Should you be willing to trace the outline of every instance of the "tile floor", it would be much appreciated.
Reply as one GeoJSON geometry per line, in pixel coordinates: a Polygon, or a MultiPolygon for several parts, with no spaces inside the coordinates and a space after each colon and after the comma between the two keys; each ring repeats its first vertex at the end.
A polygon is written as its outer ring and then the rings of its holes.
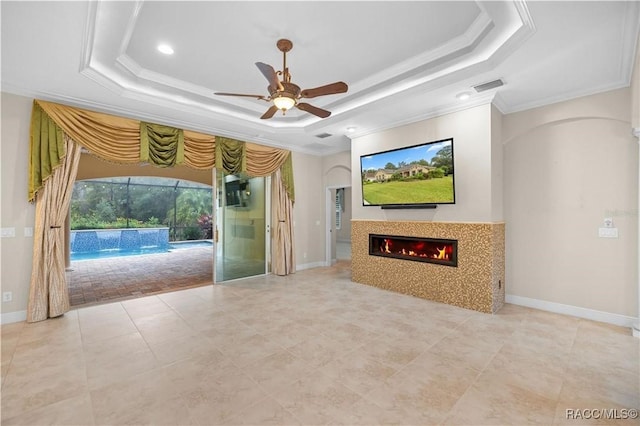
{"type": "Polygon", "coordinates": [[[628,329],[509,305],[493,316],[389,292],[351,282],[349,262],[339,262],[333,267],[301,271],[289,277],[263,276],[222,285],[206,286],[73,310],[60,318],[33,324],[17,323],[2,326],[2,425],[92,425],[153,424],[176,425],[367,425],[390,424],[415,425],[638,424],[638,419],[603,422],[566,420],[566,409],[640,408],[639,371],[639,342],[628,329]]]}

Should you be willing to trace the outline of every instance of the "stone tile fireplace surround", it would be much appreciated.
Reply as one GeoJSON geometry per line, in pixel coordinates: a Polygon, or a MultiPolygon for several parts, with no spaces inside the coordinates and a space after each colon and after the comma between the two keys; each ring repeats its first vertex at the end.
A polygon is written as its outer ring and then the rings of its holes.
{"type": "Polygon", "coordinates": [[[504,279],[505,269],[505,223],[470,223],[448,222],[352,220],[352,280],[355,282],[452,305],[487,313],[495,313],[503,306],[505,295],[504,279]],[[383,257],[370,254],[370,235],[385,235],[392,236],[457,240],[457,267],[445,265],[412,261],[396,257],[383,257]]]}

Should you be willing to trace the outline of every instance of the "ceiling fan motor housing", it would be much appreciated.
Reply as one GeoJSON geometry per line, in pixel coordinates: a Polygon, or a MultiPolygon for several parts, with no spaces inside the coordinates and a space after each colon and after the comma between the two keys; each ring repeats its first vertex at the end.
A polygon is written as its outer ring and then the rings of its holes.
{"type": "Polygon", "coordinates": [[[278,92],[277,88],[273,88],[269,87],[271,97],[274,98],[280,96],[288,97],[294,99],[298,99],[300,94],[301,90],[299,86],[295,84],[286,82],[282,82],[282,87],[283,85],[284,90],[278,92]]]}

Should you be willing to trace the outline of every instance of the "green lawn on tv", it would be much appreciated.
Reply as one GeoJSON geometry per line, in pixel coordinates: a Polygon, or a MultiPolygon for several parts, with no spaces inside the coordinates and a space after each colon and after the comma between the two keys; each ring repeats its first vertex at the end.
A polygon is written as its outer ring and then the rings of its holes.
{"type": "Polygon", "coordinates": [[[383,183],[369,183],[363,185],[363,197],[365,202],[373,205],[392,204],[427,203],[449,203],[454,201],[453,182],[453,177],[450,175],[442,178],[437,178],[425,180],[403,181],[391,181],[383,183]]]}

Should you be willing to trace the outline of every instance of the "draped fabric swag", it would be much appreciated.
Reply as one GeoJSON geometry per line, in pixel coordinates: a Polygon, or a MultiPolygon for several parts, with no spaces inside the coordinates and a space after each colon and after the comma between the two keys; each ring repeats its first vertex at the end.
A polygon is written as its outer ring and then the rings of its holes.
{"type": "Polygon", "coordinates": [[[59,165],[53,169],[42,190],[37,193],[34,235],[33,264],[27,311],[27,322],[35,322],[62,315],[69,310],[69,298],[65,272],[65,229],[64,224],[66,220],[81,153],[81,147],[73,142],[68,136],[64,135],[65,148],[66,154],[61,157],[59,165]]]}
{"type": "MultiPolygon", "coordinates": [[[[36,224],[34,232],[34,255],[27,320],[33,322],[60,315],[69,310],[68,292],[64,270],[64,228],[60,228],[66,219],[82,147],[102,159],[116,163],[132,163],[147,162],[159,167],[170,167],[181,164],[199,170],[216,168],[227,173],[244,173],[253,177],[272,176],[272,185],[278,187],[279,195],[272,201],[272,214],[282,218],[285,227],[292,227],[291,215],[294,198],[294,191],[291,152],[286,150],[150,123],[38,100],[34,100],[32,112],[28,200],[36,203],[36,224]]],[[[272,236],[273,265],[284,264],[284,268],[276,267],[278,276],[295,272],[292,254],[292,229],[277,232],[279,237],[272,236]]]]}
{"type": "Polygon", "coordinates": [[[271,229],[273,230],[272,241],[272,251],[278,252],[278,256],[274,256],[272,263],[272,273],[284,276],[295,272],[295,254],[293,248],[293,202],[288,196],[283,180],[281,178],[281,171],[277,170],[274,174],[271,182],[272,190],[272,224],[271,229]]]}

